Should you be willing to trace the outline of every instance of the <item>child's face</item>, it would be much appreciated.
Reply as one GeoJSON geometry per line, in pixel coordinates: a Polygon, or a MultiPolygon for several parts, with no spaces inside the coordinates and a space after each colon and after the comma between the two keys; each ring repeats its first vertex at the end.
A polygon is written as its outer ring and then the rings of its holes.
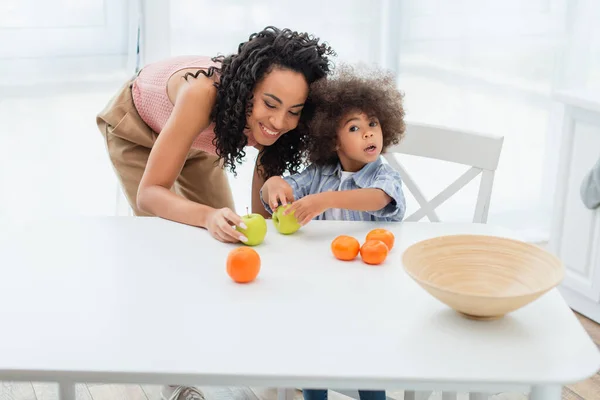
{"type": "Polygon", "coordinates": [[[383,139],[381,127],[379,121],[376,116],[369,116],[361,112],[352,112],[342,118],[340,127],[337,133],[338,142],[337,153],[344,170],[356,172],[362,168],[365,164],[376,161],[382,151],[383,139]]]}

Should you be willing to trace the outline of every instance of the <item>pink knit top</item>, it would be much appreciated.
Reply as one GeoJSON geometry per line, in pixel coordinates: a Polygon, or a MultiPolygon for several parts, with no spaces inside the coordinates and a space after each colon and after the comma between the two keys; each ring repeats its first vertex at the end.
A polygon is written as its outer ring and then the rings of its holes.
{"type": "MultiPolygon", "coordinates": [[[[173,110],[173,105],[169,99],[167,92],[167,81],[175,73],[183,69],[190,68],[206,69],[212,66],[220,65],[213,62],[210,57],[190,56],[179,56],[147,65],[142,69],[132,85],[132,95],[134,104],[142,120],[155,132],[159,135],[173,110]]],[[[193,142],[192,148],[199,149],[215,155],[215,147],[212,143],[214,136],[214,122],[205,129],[200,132],[193,142]]],[[[248,145],[254,147],[257,143],[252,135],[248,135],[248,145]]]]}

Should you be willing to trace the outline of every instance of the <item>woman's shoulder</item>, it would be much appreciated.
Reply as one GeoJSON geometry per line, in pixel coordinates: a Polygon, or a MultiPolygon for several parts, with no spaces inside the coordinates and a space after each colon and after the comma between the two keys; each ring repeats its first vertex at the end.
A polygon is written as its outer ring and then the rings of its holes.
{"type": "Polygon", "coordinates": [[[167,92],[170,102],[174,105],[182,95],[188,100],[202,99],[209,95],[213,103],[216,90],[213,83],[219,80],[218,71],[216,71],[205,79],[198,79],[201,75],[199,71],[206,71],[213,66],[218,67],[217,63],[207,56],[178,56],[162,60],[148,66],[146,70],[142,70],[139,78],[147,81],[156,80],[160,87],[166,83],[167,92]]]}

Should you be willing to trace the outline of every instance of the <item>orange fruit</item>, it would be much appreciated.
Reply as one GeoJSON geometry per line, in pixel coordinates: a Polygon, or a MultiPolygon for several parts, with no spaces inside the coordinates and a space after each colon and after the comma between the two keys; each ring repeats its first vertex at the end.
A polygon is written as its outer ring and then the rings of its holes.
{"type": "Polygon", "coordinates": [[[379,240],[383,242],[387,245],[389,251],[393,249],[395,238],[394,234],[390,231],[382,228],[377,228],[379,229],[374,229],[369,232],[366,237],[365,241],[372,240],[379,240]]]}
{"type": "Polygon", "coordinates": [[[360,245],[357,239],[353,237],[345,235],[342,235],[337,237],[332,241],[331,245],[331,249],[335,257],[340,260],[346,261],[353,260],[358,254],[360,249],[360,245]]]}
{"type": "Polygon", "coordinates": [[[238,283],[247,283],[253,281],[257,276],[260,270],[261,262],[260,256],[254,249],[247,247],[238,247],[230,252],[227,258],[226,267],[227,265],[227,272],[231,279],[238,283]]]}
{"type": "Polygon", "coordinates": [[[376,265],[381,264],[385,260],[387,256],[389,251],[387,245],[383,241],[379,240],[368,240],[361,246],[360,251],[361,257],[364,262],[371,265],[376,265]]]}

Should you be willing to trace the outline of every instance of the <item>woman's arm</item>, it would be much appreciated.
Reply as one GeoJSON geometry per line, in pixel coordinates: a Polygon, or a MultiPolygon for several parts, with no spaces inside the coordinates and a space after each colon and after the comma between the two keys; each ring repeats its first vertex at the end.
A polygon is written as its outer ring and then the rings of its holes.
{"type": "Polygon", "coordinates": [[[170,191],[184,164],[188,153],[197,134],[210,125],[210,114],[216,98],[216,90],[211,79],[200,75],[198,79],[183,80],[174,96],[175,100],[173,111],[151,150],[147,165],[138,189],[137,204],[141,210],[163,218],[190,225],[207,228],[218,240],[234,242],[240,240],[240,234],[231,227],[228,221],[236,225],[242,224],[241,218],[229,209],[218,210],[186,199],[170,191]]]}
{"type": "Polygon", "coordinates": [[[257,157],[257,161],[255,165],[253,178],[252,181],[252,191],[251,200],[252,212],[259,214],[266,218],[270,218],[271,216],[267,211],[263,205],[260,192],[266,180],[259,174],[259,160],[257,157]]]}

